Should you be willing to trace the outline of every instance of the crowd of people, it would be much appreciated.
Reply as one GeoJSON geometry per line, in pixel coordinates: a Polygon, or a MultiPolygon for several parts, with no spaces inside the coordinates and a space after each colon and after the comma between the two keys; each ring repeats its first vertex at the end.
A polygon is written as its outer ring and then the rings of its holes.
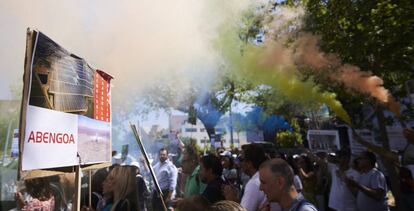
{"type": "MultiPolygon", "coordinates": [[[[109,211],[114,210],[137,210],[141,211],[176,210],[183,211],[208,210],[291,211],[335,210],[339,211],[366,210],[385,211],[390,210],[388,196],[389,182],[384,174],[378,167],[377,155],[367,150],[356,156],[346,149],[333,153],[319,152],[315,153],[303,148],[300,154],[269,153],[262,145],[253,143],[242,146],[241,151],[220,149],[210,153],[201,153],[194,144],[183,146],[179,156],[172,159],[167,148],[159,149],[157,158],[151,166],[157,181],[151,184],[150,169],[144,162],[133,162],[129,165],[115,164],[111,167],[97,170],[91,178],[92,200],[88,204],[88,191],[82,192],[83,210],[109,211]]],[[[65,197],[59,196],[62,192],[55,184],[59,183],[59,177],[25,180],[26,192],[32,197],[24,202],[21,192],[15,194],[19,210],[69,210],[70,206],[65,197]]],[[[414,181],[410,168],[401,168],[400,172],[404,199],[407,210],[414,210],[414,181]]],[[[414,138],[414,132],[410,129],[406,134],[407,138],[414,138]]]]}

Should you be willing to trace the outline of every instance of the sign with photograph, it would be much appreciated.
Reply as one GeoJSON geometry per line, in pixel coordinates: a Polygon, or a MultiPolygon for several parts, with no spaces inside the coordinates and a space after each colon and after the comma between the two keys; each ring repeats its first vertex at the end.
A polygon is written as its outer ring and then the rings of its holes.
{"type": "Polygon", "coordinates": [[[21,157],[21,170],[28,170],[45,169],[97,163],[111,162],[111,107],[110,82],[112,77],[104,72],[93,68],[83,59],[69,52],[39,31],[28,31],[27,47],[26,59],[24,95],[22,116],[24,121],[20,143],[21,157]]]}
{"type": "Polygon", "coordinates": [[[334,152],[340,149],[340,147],[339,134],[337,130],[308,130],[307,137],[307,138],[309,142],[309,148],[314,151],[319,151],[334,152]]]}

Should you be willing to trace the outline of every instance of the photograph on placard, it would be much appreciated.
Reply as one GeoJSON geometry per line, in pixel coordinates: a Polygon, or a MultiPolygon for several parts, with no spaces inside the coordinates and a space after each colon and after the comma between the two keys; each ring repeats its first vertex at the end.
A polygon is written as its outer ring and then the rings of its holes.
{"type": "Polygon", "coordinates": [[[110,124],[107,122],[100,121],[83,116],[79,115],[78,124],[78,151],[80,159],[81,164],[91,163],[106,162],[110,162],[111,152],[110,139],[110,135],[111,131],[110,124]]]}

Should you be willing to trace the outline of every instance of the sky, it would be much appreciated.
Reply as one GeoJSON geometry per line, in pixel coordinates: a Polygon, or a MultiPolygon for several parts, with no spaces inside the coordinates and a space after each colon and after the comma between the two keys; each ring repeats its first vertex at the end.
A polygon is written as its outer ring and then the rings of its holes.
{"type": "MultiPolygon", "coordinates": [[[[13,95],[10,91],[11,87],[16,90],[22,90],[22,84],[26,38],[26,31],[28,27],[39,30],[72,53],[84,59],[92,66],[108,73],[114,77],[112,93],[114,107],[126,108],[131,95],[139,94],[146,87],[150,86],[162,77],[180,78],[180,83],[185,83],[196,77],[207,81],[212,80],[217,69],[217,55],[212,46],[212,42],[218,34],[218,27],[227,19],[248,5],[249,0],[185,0],[163,1],[128,0],[94,0],[86,1],[76,0],[66,1],[44,0],[34,1],[12,0],[1,0],[0,5],[0,30],[2,35],[0,41],[0,99],[11,99],[13,95]]],[[[144,122],[165,126],[167,118],[164,113],[151,113],[144,122]]]]}
{"type": "Polygon", "coordinates": [[[85,59],[93,66],[109,73],[115,77],[114,83],[120,97],[126,88],[138,91],[155,78],[172,72],[179,76],[199,74],[200,68],[204,72],[209,69],[214,69],[214,55],[209,44],[215,33],[215,27],[219,26],[221,9],[216,0],[207,1],[199,0],[185,0],[165,1],[121,0],[117,1],[103,0],[79,1],[81,0],[67,1],[41,0],[37,1],[3,0],[0,4],[0,29],[2,35],[0,41],[0,64],[1,68],[0,89],[0,99],[10,99],[9,86],[20,86],[23,73],[24,63],[26,29],[29,27],[40,30],[69,51],[85,59]]]}

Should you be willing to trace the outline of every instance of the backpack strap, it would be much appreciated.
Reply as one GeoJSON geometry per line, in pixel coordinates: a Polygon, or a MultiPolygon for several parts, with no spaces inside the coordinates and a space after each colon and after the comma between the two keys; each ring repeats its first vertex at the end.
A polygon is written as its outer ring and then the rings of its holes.
{"type": "Polygon", "coordinates": [[[314,207],[314,205],[310,203],[310,202],[305,199],[301,199],[303,200],[299,201],[298,205],[294,208],[294,211],[300,211],[302,207],[306,205],[309,205],[316,211],[318,210],[314,207]]]}

